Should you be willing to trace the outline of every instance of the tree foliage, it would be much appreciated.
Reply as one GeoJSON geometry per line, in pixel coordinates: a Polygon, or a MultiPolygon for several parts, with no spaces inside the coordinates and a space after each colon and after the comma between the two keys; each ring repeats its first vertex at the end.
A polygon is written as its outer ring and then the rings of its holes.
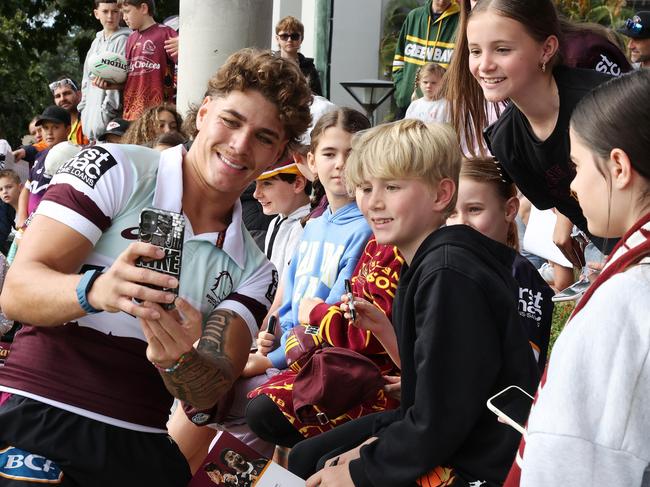
{"type": "MultiPolygon", "coordinates": [[[[6,138],[13,147],[19,145],[21,137],[26,133],[29,120],[46,106],[52,103],[52,98],[47,86],[48,82],[65,75],[80,81],[83,61],[96,32],[102,27],[94,17],[92,10],[94,4],[92,0],[1,0],[0,5],[0,81],[2,88],[0,92],[0,137],[6,138]]],[[[160,21],[167,17],[178,13],[179,0],[164,0],[156,2],[156,19],[160,21]]]]}

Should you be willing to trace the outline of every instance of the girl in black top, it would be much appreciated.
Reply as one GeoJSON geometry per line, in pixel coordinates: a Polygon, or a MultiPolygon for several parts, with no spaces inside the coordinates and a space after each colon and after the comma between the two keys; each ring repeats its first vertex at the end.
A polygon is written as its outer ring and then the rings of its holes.
{"type": "Polygon", "coordinates": [[[569,155],[569,120],[574,107],[583,96],[609,77],[596,72],[560,66],[559,51],[560,23],[553,3],[549,0],[480,0],[470,13],[467,26],[467,40],[469,52],[469,70],[480,86],[487,102],[512,101],[496,122],[486,130],[487,141],[490,149],[505,171],[529,200],[540,209],[557,208],[558,220],[554,234],[554,241],[570,261],[580,267],[583,262],[582,252],[571,237],[571,231],[574,224],[584,231],[601,250],[606,250],[603,240],[588,234],[585,219],[576,200],[571,195],[569,185],[575,172],[569,155]]]}

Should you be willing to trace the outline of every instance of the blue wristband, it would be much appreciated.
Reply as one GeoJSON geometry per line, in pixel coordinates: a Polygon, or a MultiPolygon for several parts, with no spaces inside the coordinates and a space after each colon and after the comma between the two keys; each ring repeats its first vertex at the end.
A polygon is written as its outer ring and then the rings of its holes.
{"type": "Polygon", "coordinates": [[[103,273],[97,269],[92,269],[85,272],[76,288],[76,293],[79,304],[84,311],[89,314],[94,314],[102,311],[91,306],[87,299],[88,294],[95,280],[103,273]]]}

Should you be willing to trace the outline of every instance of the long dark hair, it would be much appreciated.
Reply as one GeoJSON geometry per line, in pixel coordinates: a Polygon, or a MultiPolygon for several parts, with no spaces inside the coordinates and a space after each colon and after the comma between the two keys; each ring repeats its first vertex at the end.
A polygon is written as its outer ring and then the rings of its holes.
{"type": "Polygon", "coordinates": [[[611,80],[599,86],[583,97],[574,110],[571,119],[571,128],[578,136],[598,157],[600,172],[605,174],[604,161],[608,160],[612,149],[619,148],[625,152],[629,158],[632,166],[637,172],[650,181],[650,99],[650,70],[642,69],[611,80]]]}

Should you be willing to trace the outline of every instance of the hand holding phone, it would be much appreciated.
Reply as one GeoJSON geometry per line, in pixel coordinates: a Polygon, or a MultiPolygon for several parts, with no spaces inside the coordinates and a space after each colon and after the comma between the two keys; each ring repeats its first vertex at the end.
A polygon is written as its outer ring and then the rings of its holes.
{"type": "Polygon", "coordinates": [[[497,415],[502,421],[515,429],[522,434],[526,434],[525,425],[527,421],[534,398],[521,388],[515,385],[511,385],[488,399],[487,404],[488,409],[497,415]]]}
{"type": "MultiPolygon", "coordinates": [[[[180,282],[181,267],[185,220],[182,214],[154,208],[146,208],[141,211],[139,225],[139,241],[149,243],[160,247],[164,252],[164,258],[155,260],[141,259],[136,260],[136,266],[149,269],[175,277],[180,282]]],[[[155,288],[168,292],[178,295],[178,288],[155,288]]],[[[163,308],[169,310],[174,308],[174,302],[170,303],[160,303],[163,308]]]]}

